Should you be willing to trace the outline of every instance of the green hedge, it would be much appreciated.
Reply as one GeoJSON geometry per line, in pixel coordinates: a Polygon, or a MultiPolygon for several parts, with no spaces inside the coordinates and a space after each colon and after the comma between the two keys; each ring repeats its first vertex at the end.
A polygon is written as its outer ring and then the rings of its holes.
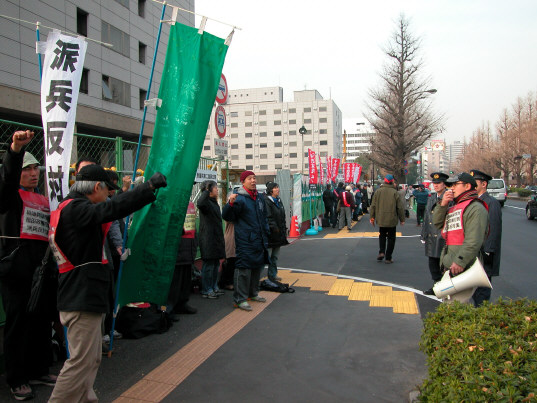
{"type": "Polygon", "coordinates": [[[519,189],[517,192],[520,197],[527,197],[531,195],[533,193],[528,189],[519,189]]]}
{"type": "Polygon", "coordinates": [[[477,309],[468,304],[453,303],[440,305],[436,312],[428,314],[421,340],[420,347],[427,354],[428,370],[428,377],[420,387],[420,401],[429,402],[537,402],[537,302],[525,299],[514,301],[504,301],[500,299],[496,304],[486,303],[477,309]]]}

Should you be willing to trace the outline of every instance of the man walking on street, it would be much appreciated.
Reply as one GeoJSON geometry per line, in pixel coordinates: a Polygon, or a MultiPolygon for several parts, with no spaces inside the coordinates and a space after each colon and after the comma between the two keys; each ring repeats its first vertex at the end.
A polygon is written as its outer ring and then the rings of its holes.
{"type": "Polygon", "coordinates": [[[418,189],[413,191],[413,195],[415,198],[417,205],[417,227],[421,226],[424,218],[425,209],[428,201],[429,192],[425,190],[425,186],[423,184],[419,184],[418,189]]]}
{"type": "MultiPolygon", "coordinates": [[[[450,189],[445,192],[439,205],[433,211],[433,223],[438,229],[442,229],[442,235],[446,242],[440,258],[441,269],[449,270],[452,276],[460,274],[472,265],[480,256],[480,251],[488,233],[488,214],[486,206],[478,197],[476,189],[477,184],[473,176],[468,173],[464,172],[456,176],[450,189]],[[451,207],[448,207],[452,200],[455,204],[451,207]]],[[[456,294],[460,302],[468,302],[475,291],[475,287],[456,294]]]]}
{"type": "MultiPolygon", "coordinates": [[[[430,175],[432,179],[433,185],[435,192],[428,198],[428,202],[425,209],[424,220],[420,238],[421,242],[425,244],[425,254],[428,258],[428,264],[433,284],[441,280],[442,276],[442,272],[440,268],[440,259],[441,253],[445,245],[445,240],[441,235],[441,231],[433,225],[433,212],[435,208],[441,201],[446,189],[445,181],[450,177],[442,172],[435,172],[430,175]]],[[[424,292],[425,295],[434,295],[432,287],[424,292]]]]}
{"type": "MultiPolygon", "coordinates": [[[[487,186],[492,177],[478,170],[471,170],[470,173],[476,181],[477,185],[477,191],[479,198],[487,204],[489,217],[489,232],[488,237],[483,245],[482,251],[483,253],[483,265],[489,279],[493,276],[498,276],[500,268],[501,248],[502,224],[502,215],[501,206],[499,202],[487,192],[487,186]]],[[[478,287],[473,296],[474,303],[476,307],[480,305],[486,300],[490,300],[491,292],[491,288],[482,287],[478,287]]]]}
{"type": "Polygon", "coordinates": [[[398,219],[403,226],[405,221],[404,208],[398,195],[393,183],[394,179],[393,175],[389,174],[385,177],[384,182],[374,194],[370,208],[370,223],[374,226],[376,221],[379,227],[379,253],[376,260],[381,261],[385,258],[385,263],[389,264],[393,263],[392,256],[396,239],[396,227],[398,219]]]}

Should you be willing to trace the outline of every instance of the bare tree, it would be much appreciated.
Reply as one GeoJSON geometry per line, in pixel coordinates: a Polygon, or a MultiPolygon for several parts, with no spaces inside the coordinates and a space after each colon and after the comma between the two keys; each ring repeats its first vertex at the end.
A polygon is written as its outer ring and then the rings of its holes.
{"type": "Polygon", "coordinates": [[[436,133],[440,131],[443,118],[433,112],[428,96],[436,91],[429,88],[430,78],[422,78],[423,61],[419,58],[420,40],[412,35],[409,28],[409,21],[402,15],[397,22],[397,28],[394,32],[390,42],[384,52],[388,56],[389,60],[380,75],[381,81],[380,87],[369,91],[370,100],[366,105],[368,112],[368,119],[374,130],[375,134],[371,139],[372,153],[369,158],[382,169],[393,174],[400,183],[404,183],[404,160],[408,161],[411,154],[417,150],[436,133]]]}

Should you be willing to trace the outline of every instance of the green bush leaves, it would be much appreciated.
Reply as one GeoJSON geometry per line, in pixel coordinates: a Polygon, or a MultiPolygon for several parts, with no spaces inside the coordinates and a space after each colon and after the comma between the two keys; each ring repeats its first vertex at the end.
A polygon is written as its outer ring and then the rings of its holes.
{"type": "Polygon", "coordinates": [[[500,299],[496,304],[486,303],[477,309],[468,304],[453,303],[440,305],[436,312],[428,314],[421,340],[420,347],[427,355],[429,373],[427,378],[421,386],[420,400],[430,402],[492,401],[497,402],[537,402],[537,302],[529,300],[505,301],[500,299]]]}

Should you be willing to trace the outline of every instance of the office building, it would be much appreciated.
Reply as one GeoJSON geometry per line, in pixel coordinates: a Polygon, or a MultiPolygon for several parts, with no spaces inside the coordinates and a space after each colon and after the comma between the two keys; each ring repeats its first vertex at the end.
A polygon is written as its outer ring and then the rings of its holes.
{"type": "Polygon", "coordinates": [[[356,158],[362,154],[371,152],[371,139],[374,134],[372,129],[364,119],[345,119],[343,123],[344,127],[343,127],[345,135],[344,148],[345,157],[347,162],[353,162],[356,158]]]}

